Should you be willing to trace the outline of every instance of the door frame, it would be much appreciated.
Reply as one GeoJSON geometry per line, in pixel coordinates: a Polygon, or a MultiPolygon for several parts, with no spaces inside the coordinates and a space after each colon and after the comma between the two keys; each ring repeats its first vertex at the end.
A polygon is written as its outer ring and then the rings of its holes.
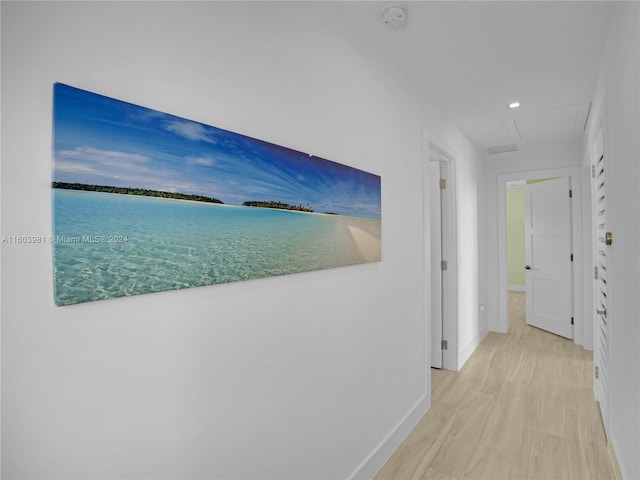
{"type": "MultiPolygon", "coordinates": [[[[507,183],[523,180],[533,180],[541,178],[562,177],[570,177],[573,195],[572,210],[572,249],[574,257],[573,267],[574,271],[573,294],[574,329],[574,343],[584,346],[588,349],[592,349],[592,345],[584,345],[585,330],[594,328],[592,320],[585,318],[583,297],[585,285],[584,266],[586,261],[591,261],[584,254],[583,250],[582,201],[583,195],[581,167],[566,167],[554,169],[535,170],[504,174],[498,175],[498,289],[498,333],[508,333],[508,297],[507,264],[506,213],[506,193],[507,183]]],[[[588,287],[591,288],[590,278],[588,287]]]]}
{"type": "Polygon", "coordinates": [[[445,368],[441,343],[444,338],[444,330],[443,325],[444,321],[442,280],[443,280],[442,270],[436,268],[443,258],[442,237],[442,206],[440,185],[442,162],[430,155],[430,159],[427,164],[428,168],[427,176],[428,180],[429,216],[429,226],[427,234],[430,238],[430,244],[429,253],[431,261],[430,275],[431,285],[429,289],[432,299],[427,307],[431,320],[431,368],[445,368]]]}
{"type": "MultiPolygon", "coordinates": [[[[442,336],[448,343],[448,349],[443,351],[442,360],[442,369],[458,371],[458,298],[457,267],[458,263],[457,212],[455,170],[455,158],[431,141],[427,141],[425,146],[426,154],[424,159],[426,163],[438,161],[441,166],[441,177],[447,179],[447,188],[442,191],[441,201],[442,251],[443,258],[447,260],[448,265],[447,272],[442,282],[442,336]]],[[[435,267],[431,262],[430,219],[429,185],[430,181],[428,164],[423,166],[424,232],[425,288],[425,328],[427,349],[426,354],[426,364],[431,369],[431,328],[432,324],[431,311],[432,294],[431,269],[435,267]]]]}

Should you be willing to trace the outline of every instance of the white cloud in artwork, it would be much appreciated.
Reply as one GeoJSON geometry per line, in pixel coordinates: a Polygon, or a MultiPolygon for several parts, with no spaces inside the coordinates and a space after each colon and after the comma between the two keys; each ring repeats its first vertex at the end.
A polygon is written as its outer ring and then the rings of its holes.
{"type": "Polygon", "coordinates": [[[185,160],[188,165],[193,166],[204,166],[208,167],[213,166],[217,163],[212,159],[207,157],[187,157],[185,160]]]}
{"type": "Polygon", "coordinates": [[[80,174],[85,173],[92,173],[95,169],[88,165],[76,163],[76,162],[60,159],[56,159],[56,170],[60,172],[72,173],[76,173],[80,174]]]}
{"type": "MultiPolygon", "coordinates": [[[[61,162],[85,165],[91,164],[114,165],[135,165],[137,169],[141,164],[150,161],[149,157],[143,155],[118,151],[97,149],[89,146],[83,146],[70,150],[65,150],[57,152],[56,157],[56,162],[61,162]]],[[[60,163],[56,163],[56,168],[60,170],[60,163]]]]}
{"type": "Polygon", "coordinates": [[[204,125],[194,122],[186,120],[173,120],[168,122],[164,125],[165,129],[175,134],[190,140],[196,141],[200,141],[213,144],[217,143],[215,139],[211,137],[210,133],[204,125]]]}
{"type": "Polygon", "coordinates": [[[117,179],[131,177],[145,177],[155,172],[151,166],[151,158],[141,154],[110,150],[105,150],[87,146],[81,146],[71,150],[62,150],[55,153],[55,166],[56,176],[68,174],[78,174],[83,181],[89,182],[91,176],[106,178],[112,178],[117,179]]]}

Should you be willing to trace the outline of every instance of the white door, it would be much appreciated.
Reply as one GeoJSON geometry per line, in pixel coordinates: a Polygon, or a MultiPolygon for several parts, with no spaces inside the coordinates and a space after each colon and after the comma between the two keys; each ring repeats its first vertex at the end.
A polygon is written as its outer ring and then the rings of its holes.
{"type": "Polygon", "coordinates": [[[525,213],[526,299],[526,323],[533,326],[567,338],[573,339],[573,323],[572,314],[573,304],[571,230],[571,198],[569,177],[562,177],[525,186],[525,213]]]}
{"type": "Polygon", "coordinates": [[[443,338],[442,281],[442,271],[440,266],[442,258],[441,200],[440,179],[440,162],[429,162],[429,191],[430,217],[431,267],[431,339],[431,367],[442,368],[443,364],[443,357],[442,342],[443,338]]]}
{"type": "Polygon", "coordinates": [[[593,153],[595,160],[592,167],[593,187],[592,195],[593,225],[595,235],[594,250],[594,257],[597,263],[594,269],[594,306],[595,313],[594,324],[595,328],[594,341],[595,387],[596,397],[599,403],[605,430],[608,434],[608,378],[609,334],[608,298],[610,294],[609,287],[608,262],[607,255],[608,251],[607,236],[607,207],[608,203],[606,173],[606,162],[601,133],[595,141],[593,153]]]}

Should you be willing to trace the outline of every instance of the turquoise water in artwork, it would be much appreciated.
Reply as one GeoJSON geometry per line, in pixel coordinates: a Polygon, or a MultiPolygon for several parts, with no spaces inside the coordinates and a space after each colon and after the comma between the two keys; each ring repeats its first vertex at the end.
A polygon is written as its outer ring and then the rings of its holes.
{"type": "Polygon", "coordinates": [[[53,189],[54,213],[54,273],[55,301],[58,306],[111,298],[231,282],[351,265],[366,262],[347,226],[355,225],[376,237],[380,238],[380,221],[249,207],[240,207],[119,194],[53,189]]]}

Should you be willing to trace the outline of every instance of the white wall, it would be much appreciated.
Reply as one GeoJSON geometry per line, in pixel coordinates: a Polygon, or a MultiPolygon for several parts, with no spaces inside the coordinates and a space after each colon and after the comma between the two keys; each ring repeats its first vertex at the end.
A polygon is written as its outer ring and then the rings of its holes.
{"type": "Polygon", "coordinates": [[[639,110],[640,4],[636,2],[616,2],[614,8],[606,45],[600,67],[588,129],[587,147],[591,144],[597,123],[602,118],[605,123],[605,149],[609,163],[609,220],[614,242],[608,253],[608,266],[610,291],[608,311],[610,330],[609,361],[609,439],[612,444],[624,478],[640,479],[640,305],[638,292],[640,287],[640,221],[638,214],[640,203],[639,185],[640,131],[639,110]]]}
{"type": "Polygon", "coordinates": [[[456,156],[459,194],[460,296],[471,300],[461,307],[460,346],[478,335],[478,224],[476,220],[479,164],[477,151],[449,121],[390,71],[385,62],[361,50],[332,18],[331,3],[113,2],[2,2],[2,235],[49,235],[51,228],[51,143],[52,85],[56,81],[276,143],[382,175],[383,261],[378,263],[240,283],[169,292],[56,308],[52,299],[52,254],[50,245],[2,245],[2,478],[341,478],[374,473],[404,434],[429,406],[429,356],[425,315],[422,161],[423,127],[432,141],[456,156]]]}
{"type": "Polygon", "coordinates": [[[479,287],[479,283],[484,281],[484,274],[479,256],[479,239],[483,233],[478,219],[482,208],[480,203],[484,193],[484,186],[482,180],[482,162],[477,160],[479,156],[474,155],[475,151],[471,146],[467,146],[467,150],[459,153],[456,158],[456,185],[458,216],[457,220],[458,252],[458,368],[461,368],[488,331],[488,326],[485,312],[479,313],[479,305],[484,302],[484,292],[479,287]]]}

